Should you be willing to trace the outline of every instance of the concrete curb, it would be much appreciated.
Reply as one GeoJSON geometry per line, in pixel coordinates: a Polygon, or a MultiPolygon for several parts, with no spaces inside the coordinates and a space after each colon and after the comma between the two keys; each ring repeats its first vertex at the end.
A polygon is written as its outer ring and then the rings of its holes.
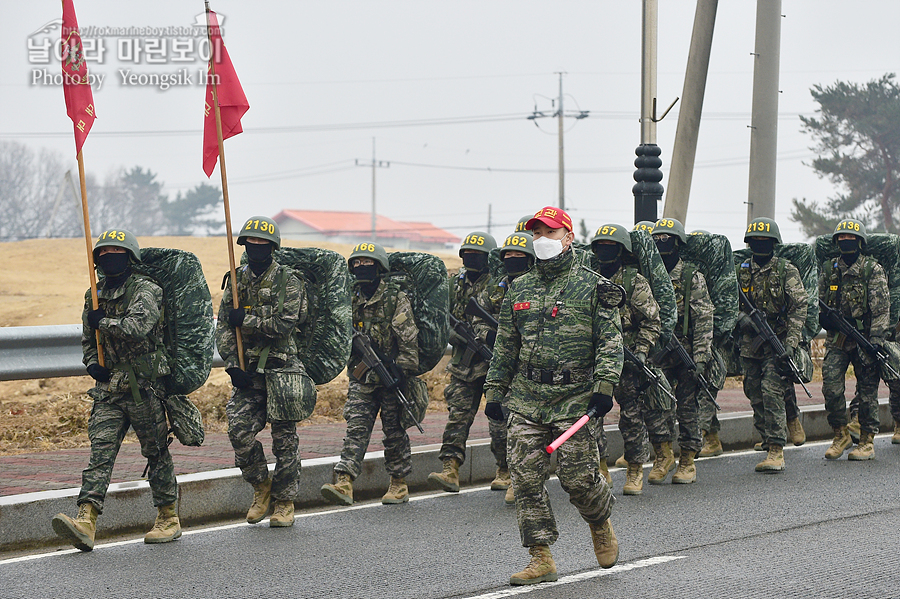
{"type": "MultiPolygon", "coordinates": [[[[52,516],[60,512],[74,516],[77,488],[0,497],[0,552],[21,550],[59,544],[50,524],[52,516]]],[[[184,526],[192,526],[242,519],[252,499],[252,488],[243,481],[237,468],[179,476],[179,515],[184,526]]],[[[152,527],[156,514],[152,506],[149,485],[145,480],[110,485],[104,511],[98,522],[98,540],[122,534],[143,533],[152,527]]],[[[331,481],[333,467],[338,457],[303,460],[300,495],[295,503],[301,509],[327,506],[319,491],[322,484],[331,481]]],[[[460,471],[461,485],[467,486],[489,482],[495,476],[495,464],[487,439],[470,441],[467,448],[467,458],[460,471]]],[[[750,449],[759,439],[753,426],[752,411],[720,414],[720,438],[726,450],[750,449]]],[[[354,482],[354,497],[359,500],[379,498],[385,491],[390,481],[384,470],[384,452],[367,453],[360,476],[354,482]]],[[[432,490],[426,480],[429,473],[440,469],[438,455],[440,444],[412,448],[412,473],[407,480],[411,493],[432,490]]],[[[822,440],[833,436],[823,406],[803,406],[801,410],[802,423],[809,440],[822,440]]],[[[622,439],[616,425],[606,426],[610,467],[623,451],[622,439]]],[[[882,431],[892,430],[893,424],[887,401],[882,399],[878,408],[882,431]]]]}

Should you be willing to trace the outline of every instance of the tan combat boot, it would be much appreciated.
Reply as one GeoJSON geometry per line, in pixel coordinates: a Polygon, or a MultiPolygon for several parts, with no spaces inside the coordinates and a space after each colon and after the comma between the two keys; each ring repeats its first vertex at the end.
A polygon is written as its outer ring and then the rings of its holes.
{"type": "Polygon", "coordinates": [[[610,568],[617,564],[619,553],[617,539],[610,522],[607,518],[602,524],[597,525],[591,524],[590,527],[595,554],[599,565],[603,568],[610,568]]]}
{"type": "Polygon", "coordinates": [[[861,429],[858,417],[858,415],[854,415],[851,419],[847,427],[849,435],[854,443],[859,443],[861,429]]]}
{"type": "Polygon", "coordinates": [[[433,485],[446,491],[455,493],[459,492],[459,470],[461,463],[457,458],[450,457],[443,460],[443,469],[440,473],[436,472],[430,473],[427,479],[433,485]]]}
{"type": "Polygon", "coordinates": [[[353,489],[352,480],[349,474],[342,472],[335,472],[335,482],[332,484],[326,484],[321,487],[320,491],[324,498],[333,504],[340,505],[353,505],[353,489]]]}
{"type": "Polygon", "coordinates": [[[556,566],[551,554],[549,546],[545,545],[538,545],[529,548],[529,552],[532,557],[529,563],[524,570],[512,575],[510,579],[510,585],[524,585],[557,581],[558,577],[556,566]]]}
{"type": "Polygon", "coordinates": [[[892,438],[891,440],[892,444],[900,444],[900,422],[894,420],[894,428],[892,438]]]}
{"type": "Polygon", "coordinates": [[[627,467],[626,477],[626,481],[623,488],[624,495],[638,495],[642,494],[642,486],[643,482],[642,467],[642,463],[629,463],[627,467]]]}
{"type": "Polygon", "coordinates": [[[861,430],[859,443],[856,448],[849,452],[848,457],[849,460],[860,461],[874,459],[874,433],[861,430]]]}
{"type": "Polygon", "coordinates": [[[175,503],[158,507],[158,514],[153,528],[145,535],[144,540],[145,544],[163,543],[173,541],[179,538],[182,534],[179,517],[178,517],[175,503]]]}
{"type": "Polygon", "coordinates": [[[840,458],[845,450],[852,446],[853,442],[847,427],[849,426],[845,426],[834,428],[834,438],[830,447],[826,450],[825,457],[826,459],[833,460],[840,458]]]}
{"type": "Polygon", "coordinates": [[[767,451],[767,447],[764,446],[763,442],[758,442],[753,446],[754,451],[767,451]]]}
{"type": "Polygon", "coordinates": [[[503,468],[497,467],[496,475],[490,486],[490,490],[507,490],[511,484],[511,480],[508,468],[503,468]]]}
{"type": "Polygon", "coordinates": [[[404,503],[409,501],[409,490],[404,478],[391,477],[390,487],[382,498],[382,504],[397,504],[404,503]]]}
{"type": "Polygon", "coordinates": [[[52,520],[52,528],[59,537],[83,552],[93,550],[96,528],[96,522],[98,514],[97,507],[93,503],[87,502],[79,505],[78,515],[73,519],[62,513],[56,515],[52,520]]]}
{"type": "Polygon", "coordinates": [[[717,432],[708,432],[704,434],[704,443],[700,451],[697,455],[699,457],[709,457],[721,455],[724,451],[717,432]]]}
{"type": "Polygon", "coordinates": [[[599,464],[600,470],[609,486],[612,484],[611,475],[609,471],[607,462],[605,458],[601,458],[599,464]]]}
{"type": "Polygon", "coordinates": [[[624,454],[618,458],[615,463],[615,467],[626,469],[628,465],[627,459],[626,461],[624,454]]]}
{"type": "Polygon", "coordinates": [[[514,488],[512,484],[506,490],[504,501],[508,505],[515,505],[515,497],[514,488]]]}
{"type": "Polygon", "coordinates": [[[788,435],[794,446],[802,446],[806,441],[806,435],[799,417],[787,421],[787,427],[788,435]]]}
{"type": "Polygon", "coordinates": [[[648,476],[648,483],[653,484],[660,484],[664,483],[668,473],[675,468],[676,463],[670,442],[666,442],[659,444],[654,444],[654,450],[656,455],[652,469],[648,476]]]}
{"type": "Polygon", "coordinates": [[[261,483],[253,485],[254,491],[253,501],[246,516],[247,523],[255,524],[263,520],[270,513],[271,501],[271,492],[272,480],[269,478],[261,483]]]}
{"type": "Polygon", "coordinates": [[[776,472],[785,470],[785,465],[783,451],[783,447],[772,444],[768,449],[768,453],[765,459],[756,465],[755,471],[760,472],[776,472]]]}
{"type": "Polygon", "coordinates": [[[678,468],[672,477],[672,484],[688,484],[696,481],[696,468],[694,462],[695,452],[683,450],[680,456],[678,468]]]}
{"type": "Polygon", "coordinates": [[[275,500],[273,510],[269,523],[269,527],[291,527],[294,523],[294,502],[291,500],[275,500]]]}

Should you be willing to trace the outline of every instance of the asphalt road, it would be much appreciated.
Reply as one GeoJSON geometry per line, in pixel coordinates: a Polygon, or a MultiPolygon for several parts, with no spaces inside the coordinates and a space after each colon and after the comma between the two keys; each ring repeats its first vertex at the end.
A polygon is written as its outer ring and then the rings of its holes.
{"type": "Polygon", "coordinates": [[[891,446],[889,434],[876,438],[876,460],[867,462],[825,461],[825,442],[786,449],[787,472],[761,475],[752,470],[763,454],[744,451],[698,462],[699,482],[689,485],[646,486],[642,497],[621,497],[624,472],[614,471],[615,503],[612,521],[620,543],[620,564],[611,570],[598,570],[588,531],[554,478],[548,482],[561,534],[552,550],[559,569],[560,582],[526,587],[508,587],[508,577],[526,564],[528,555],[519,542],[514,510],[503,505],[503,494],[480,487],[453,494],[416,495],[410,503],[394,507],[373,503],[299,514],[293,528],[277,529],[243,523],[187,531],[175,544],[146,545],[138,538],[98,546],[91,554],[59,549],[0,561],[0,597],[83,597],[336,598],[345,599],[494,598],[523,595],[531,599],[583,597],[732,597],[751,598],[810,597],[900,597],[900,553],[896,547],[900,524],[900,446],[891,446]]]}

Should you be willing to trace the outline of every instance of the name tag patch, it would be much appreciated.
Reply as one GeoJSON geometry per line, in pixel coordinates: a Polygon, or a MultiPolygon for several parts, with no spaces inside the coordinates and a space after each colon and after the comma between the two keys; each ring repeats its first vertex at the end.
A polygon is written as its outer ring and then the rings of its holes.
{"type": "Polygon", "coordinates": [[[528,310],[531,306],[530,302],[521,302],[517,303],[514,303],[513,307],[514,311],[524,310],[528,310]]]}

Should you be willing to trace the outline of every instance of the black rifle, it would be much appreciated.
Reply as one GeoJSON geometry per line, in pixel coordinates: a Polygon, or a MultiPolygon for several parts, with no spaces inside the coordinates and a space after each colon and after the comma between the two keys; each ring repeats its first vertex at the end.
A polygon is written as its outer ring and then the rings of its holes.
{"type": "Polygon", "coordinates": [[[363,364],[369,369],[374,370],[379,379],[388,391],[395,392],[401,404],[413,421],[420,432],[424,434],[424,430],[412,411],[412,405],[400,389],[402,381],[400,376],[396,376],[390,371],[398,369],[395,364],[384,356],[380,350],[373,345],[370,336],[355,330],[352,337],[352,351],[361,358],[363,364]]]}
{"type": "Polygon", "coordinates": [[[670,337],[670,338],[664,349],[666,353],[673,352],[687,369],[691,372],[697,380],[701,388],[716,408],[718,410],[722,410],[711,391],[712,386],[698,369],[696,364],[679,341],[674,333],[670,337]]]}
{"type": "Polygon", "coordinates": [[[820,311],[824,311],[826,320],[831,322],[837,328],[838,332],[851,339],[868,354],[874,358],[896,378],[900,378],[900,374],[889,364],[889,356],[883,349],[875,345],[867,338],[836,309],[829,306],[819,298],[820,311]]]}
{"type": "Polygon", "coordinates": [[[465,314],[482,318],[489,326],[495,329],[498,327],[498,321],[491,313],[486,310],[473,298],[470,298],[465,310],[465,314]]]}
{"type": "Polygon", "coordinates": [[[465,349],[462,357],[460,363],[463,367],[468,367],[471,363],[476,354],[486,362],[490,362],[493,356],[492,348],[480,340],[476,335],[474,330],[470,324],[464,321],[459,320],[451,314],[449,314],[450,325],[457,335],[463,339],[465,343],[465,349]]]}
{"type": "Polygon", "coordinates": [[[658,389],[664,393],[674,401],[676,400],[673,394],[662,385],[661,375],[655,373],[644,363],[640,361],[637,357],[628,347],[623,345],[623,348],[625,359],[635,365],[652,383],[656,385],[658,389]]]}
{"type": "Polygon", "coordinates": [[[747,294],[739,288],[740,300],[748,311],[748,315],[759,335],[753,344],[754,352],[764,342],[768,343],[777,358],[786,361],[795,381],[801,385],[809,398],[813,397],[801,379],[799,369],[783,344],[766,320],[765,314],[755,306],[747,294]]]}

